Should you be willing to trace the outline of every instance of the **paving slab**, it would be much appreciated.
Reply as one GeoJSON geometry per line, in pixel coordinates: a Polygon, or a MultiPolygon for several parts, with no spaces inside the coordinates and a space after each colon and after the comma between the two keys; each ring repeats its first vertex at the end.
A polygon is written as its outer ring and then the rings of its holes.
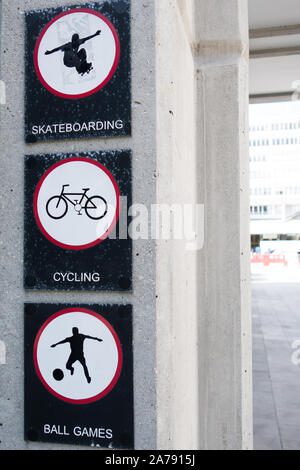
{"type": "Polygon", "coordinates": [[[254,423],[254,450],[300,450],[300,287],[299,283],[273,282],[264,282],[262,277],[259,282],[252,282],[253,348],[253,393],[254,423]]]}

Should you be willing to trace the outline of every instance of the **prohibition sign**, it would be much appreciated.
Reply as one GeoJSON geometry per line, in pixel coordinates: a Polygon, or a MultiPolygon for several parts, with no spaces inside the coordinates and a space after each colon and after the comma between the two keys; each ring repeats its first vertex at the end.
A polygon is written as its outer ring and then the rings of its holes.
{"type": "Polygon", "coordinates": [[[75,404],[87,404],[98,400],[108,394],[117,383],[122,369],[122,350],[119,338],[113,327],[105,318],[93,311],[75,307],[59,311],[47,319],[39,330],[34,343],[33,354],[34,363],[37,374],[42,383],[51,394],[63,401],[75,404]]]}
{"type": "Polygon", "coordinates": [[[34,54],[34,65],[38,78],[47,90],[60,97],[70,99],[77,99],[86,97],[95,93],[106,85],[115,73],[120,58],[120,45],[117,33],[111,22],[103,15],[97,11],[85,8],[77,8],[62,13],[51,20],[42,31],[36,43],[34,54]]]}
{"type": "Polygon", "coordinates": [[[33,202],[34,214],[38,227],[46,238],[59,247],[74,250],[87,249],[105,240],[116,224],[119,216],[119,204],[120,194],[118,186],[112,174],[100,163],[89,158],[77,157],[60,161],[49,168],[40,180],[36,188],[33,202]]]}

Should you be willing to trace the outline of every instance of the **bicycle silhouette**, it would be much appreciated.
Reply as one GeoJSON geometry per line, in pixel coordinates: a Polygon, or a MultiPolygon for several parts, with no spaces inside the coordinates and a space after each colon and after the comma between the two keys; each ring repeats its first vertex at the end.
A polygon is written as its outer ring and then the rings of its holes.
{"type": "Polygon", "coordinates": [[[93,220],[98,220],[102,218],[106,215],[108,208],[106,200],[98,194],[90,197],[86,195],[90,188],[82,188],[83,193],[69,193],[65,192],[65,188],[70,184],[63,184],[60,195],[52,196],[47,202],[46,207],[46,211],[49,217],[53,219],[62,219],[67,213],[69,208],[69,204],[73,205],[77,215],[82,215],[81,211],[85,210],[86,215],[93,220]],[[70,199],[69,197],[79,196],[79,199],[70,199]]]}

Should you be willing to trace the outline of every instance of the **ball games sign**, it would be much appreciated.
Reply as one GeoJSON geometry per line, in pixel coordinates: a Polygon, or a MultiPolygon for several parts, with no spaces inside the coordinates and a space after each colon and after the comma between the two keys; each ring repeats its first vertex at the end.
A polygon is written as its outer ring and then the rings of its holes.
{"type": "Polygon", "coordinates": [[[26,303],[24,314],[24,413],[25,439],[31,441],[115,448],[120,449],[132,449],[134,445],[133,386],[132,310],[132,304],[73,305],[59,304],[42,304],[26,303]]]}
{"type": "Polygon", "coordinates": [[[85,5],[38,11],[29,11],[26,15],[26,88],[25,137],[27,142],[74,137],[104,137],[130,135],[131,130],[130,89],[130,33],[129,0],[108,1],[85,5]]]}

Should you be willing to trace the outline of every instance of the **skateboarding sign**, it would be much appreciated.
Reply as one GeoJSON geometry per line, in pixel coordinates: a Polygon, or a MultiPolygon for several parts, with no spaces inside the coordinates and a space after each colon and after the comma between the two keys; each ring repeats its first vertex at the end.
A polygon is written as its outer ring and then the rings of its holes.
{"type": "Polygon", "coordinates": [[[25,139],[28,144],[43,140],[97,137],[131,136],[131,69],[130,46],[130,0],[112,0],[104,2],[95,2],[73,6],[64,6],[47,9],[26,11],[25,16],[26,29],[25,46],[25,139]]]}
{"type": "Polygon", "coordinates": [[[35,46],[34,63],[37,75],[43,85],[52,93],[63,98],[72,99],[83,98],[97,92],[111,79],[118,65],[120,53],[120,46],[117,33],[111,22],[103,15],[97,11],[85,8],[79,8],[66,11],[57,16],[48,23],[41,33],[35,46]]]}
{"type": "Polygon", "coordinates": [[[31,441],[52,442],[118,448],[133,448],[134,442],[133,401],[133,363],[132,340],[132,305],[126,304],[84,305],[41,304],[27,303],[25,307],[24,315],[25,335],[25,439],[31,441]]]}

